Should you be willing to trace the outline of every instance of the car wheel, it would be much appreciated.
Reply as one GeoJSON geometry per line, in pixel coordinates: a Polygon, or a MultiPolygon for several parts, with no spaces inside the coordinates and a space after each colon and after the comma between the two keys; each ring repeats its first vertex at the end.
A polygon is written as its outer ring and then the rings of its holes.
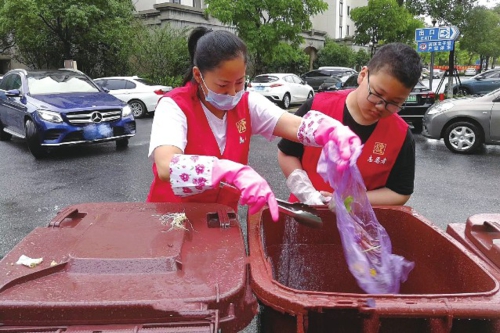
{"type": "Polygon", "coordinates": [[[116,148],[119,149],[123,149],[127,148],[129,143],[129,139],[127,138],[123,138],[125,139],[120,139],[116,140],[116,148]]]}
{"type": "Polygon", "coordinates": [[[12,135],[8,133],[4,132],[3,128],[4,128],[2,123],[0,123],[0,141],[7,141],[11,139],[12,137],[12,135]]]}
{"type": "Polygon", "coordinates": [[[455,153],[464,154],[470,154],[476,151],[480,147],[481,147],[484,141],[482,132],[480,128],[474,124],[466,121],[458,121],[460,122],[453,123],[446,128],[445,133],[444,139],[446,147],[451,151],[455,153]]]}
{"type": "Polygon", "coordinates": [[[312,91],[310,91],[307,97],[308,100],[312,98],[313,98],[314,94],[314,92],[312,91]]]}
{"type": "Polygon", "coordinates": [[[284,109],[288,109],[290,105],[290,97],[289,93],[285,93],[285,95],[284,95],[281,103],[281,107],[284,109]]]}
{"type": "Polygon", "coordinates": [[[135,118],[140,118],[144,117],[147,113],[147,110],[145,105],[142,101],[138,100],[132,100],[128,102],[129,105],[135,118]]]}
{"type": "Polygon", "coordinates": [[[40,137],[38,131],[34,122],[29,118],[25,123],[25,130],[26,140],[28,148],[31,153],[36,159],[40,159],[46,157],[48,152],[47,148],[41,146],[40,137]]]}
{"type": "Polygon", "coordinates": [[[469,95],[470,93],[469,89],[468,89],[464,87],[459,87],[457,91],[457,95],[461,95],[466,96],[464,95],[469,95]]]}
{"type": "Polygon", "coordinates": [[[413,131],[415,133],[421,133],[422,131],[423,126],[422,124],[422,120],[417,120],[419,121],[412,121],[413,131]]]}

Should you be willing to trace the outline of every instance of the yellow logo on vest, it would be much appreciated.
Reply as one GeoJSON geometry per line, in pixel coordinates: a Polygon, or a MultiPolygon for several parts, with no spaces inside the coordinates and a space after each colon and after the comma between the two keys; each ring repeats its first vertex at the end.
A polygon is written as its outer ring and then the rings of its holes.
{"type": "MultiPolygon", "coordinates": [[[[385,155],[386,147],[387,149],[387,144],[385,143],[376,142],[373,149],[372,153],[376,155],[385,155]]],[[[375,157],[371,155],[367,158],[367,162],[371,163],[380,164],[386,164],[388,158],[379,156],[375,157]]]]}
{"type": "Polygon", "coordinates": [[[240,134],[245,132],[246,130],[246,119],[242,118],[244,119],[239,120],[236,124],[238,131],[240,134]]]}
{"type": "Polygon", "coordinates": [[[384,155],[386,150],[387,144],[378,142],[377,141],[374,145],[373,153],[379,155],[384,155]]]}

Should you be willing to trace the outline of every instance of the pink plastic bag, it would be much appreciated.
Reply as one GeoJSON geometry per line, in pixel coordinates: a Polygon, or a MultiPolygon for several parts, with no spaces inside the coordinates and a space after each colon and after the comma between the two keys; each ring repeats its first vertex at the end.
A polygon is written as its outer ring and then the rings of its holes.
{"type": "Polygon", "coordinates": [[[318,165],[318,172],[332,187],[335,191],[332,200],[335,200],[336,206],[337,226],[340,234],[346,260],[349,268],[361,288],[368,293],[377,294],[398,293],[402,282],[406,281],[408,275],[415,265],[401,256],[392,254],[392,248],[390,239],[385,229],[378,221],[366,194],[366,188],[356,163],[360,150],[357,151],[348,168],[343,171],[326,172],[329,170],[337,170],[337,151],[334,143],[328,143],[323,149],[318,165]]]}

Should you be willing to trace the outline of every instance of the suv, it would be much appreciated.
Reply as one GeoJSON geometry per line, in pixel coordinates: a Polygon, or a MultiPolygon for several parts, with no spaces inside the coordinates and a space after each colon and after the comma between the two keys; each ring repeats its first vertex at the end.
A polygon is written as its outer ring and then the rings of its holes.
{"type": "Polygon", "coordinates": [[[320,86],[324,83],[328,83],[330,82],[335,84],[337,80],[331,80],[336,78],[341,80],[343,83],[351,74],[358,74],[355,70],[345,67],[320,67],[318,70],[314,70],[306,73],[301,76],[315,91],[318,91],[320,86]]]}
{"type": "Polygon", "coordinates": [[[482,95],[490,92],[496,89],[500,88],[500,68],[492,69],[476,75],[469,79],[461,81],[459,84],[453,86],[453,94],[462,95],[482,95]]]}
{"type": "Polygon", "coordinates": [[[15,69],[6,73],[0,84],[0,140],[5,141],[15,136],[26,140],[29,149],[35,158],[45,157],[49,148],[71,145],[109,141],[116,141],[117,148],[127,147],[129,138],[136,134],[136,124],[130,108],[126,103],[105,92],[87,76],[79,71],[68,69],[32,71],[21,69],[15,69]]]}

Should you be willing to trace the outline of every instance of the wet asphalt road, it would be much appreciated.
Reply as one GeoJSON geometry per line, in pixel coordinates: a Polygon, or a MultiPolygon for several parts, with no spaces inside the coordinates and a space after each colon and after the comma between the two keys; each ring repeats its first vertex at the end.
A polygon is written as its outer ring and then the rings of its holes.
{"type": "MultiPolygon", "coordinates": [[[[144,201],[152,178],[150,162],[147,157],[150,129],[152,121],[152,117],[137,120],[138,134],[131,139],[129,149],[117,151],[113,142],[56,151],[49,159],[37,161],[33,158],[22,141],[17,139],[0,143],[0,256],[4,255],[35,227],[46,226],[59,210],[71,204],[87,202],[118,201],[144,201]]],[[[417,160],[415,193],[407,204],[443,229],[451,222],[464,222],[472,214],[488,212],[500,212],[499,190],[500,186],[500,146],[487,146],[482,153],[469,156],[454,154],[447,150],[443,142],[428,140],[416,134],[416,148],[417,160]]],[[[285,199],[289,196],[276,160],[276,141],[270,143],[259,136],[252,139],[250,164],[269,181],[277,197],[285,199]]],[[[250,327],[244,332],[254,332],[254,328],[250,327]]]]}
{"type": "MultiPolygon", "coordinates": [[[[35,160],[28,151],[23,141],[14,138],[9,142],[0,142],[0,230],[0,257],[8,251],[34,228],[38,226],[45,226],[60,208],[76,203],[110,201],[145,201],[152,177],[150,162],[147,157],[150,129],[152,117],[137,120],[138,134],[130,140],[129,148],[118,152],[113,143],[85,146],[55,151],[49,159],[35,160]]],[[[500,146],[486,146],[482,153],[468,156],[450,153],[442,141],[428,140],[417,134],[415,138],[417,159],[415,192],[407,204],[443,229],[449,222],[465,222],[469,215],[484,212],[500,212],[500,146]]],[[[278,197],[286,199],[289,195],[276,159],[276,140],[270,143],[261,137],[253,137],[249,164],[267,179],[278,197]]]]}

